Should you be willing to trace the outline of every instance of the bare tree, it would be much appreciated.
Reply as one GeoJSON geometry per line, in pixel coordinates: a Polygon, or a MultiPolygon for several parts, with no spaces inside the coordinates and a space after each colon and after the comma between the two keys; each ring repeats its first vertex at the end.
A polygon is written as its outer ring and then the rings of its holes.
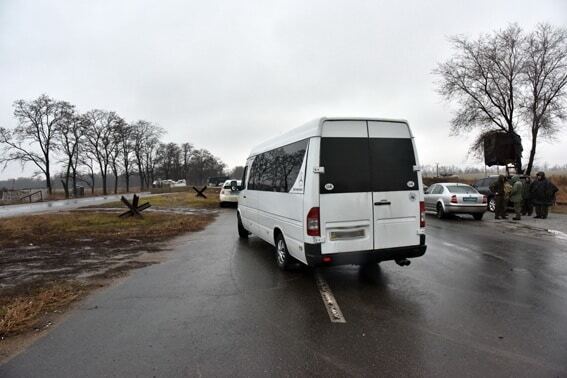
{"type": "Polygon", "coordinates": [[[85,137],[88,147],[87,151],[96,161],[100,170],[103,194],[107,195],[107,181],[108,169],[112,155],[114,146],[114,129],[121,118],[114,112],[105,111],[96,109],[90,111],[85,114],[86,124],[86,130],[85,137]]]}
{"type": "Polygon", "coordinates": [[[189,168],[190,173],[189,176],[192,183],[201,184],[205,183],[208,177],[221,176],[226,165],[226,164],[205,149],[197,149],[192,151],[189,165],[190,169],[189,168]]]}
{"type": "Polygon", "coordinates": [[[527,88],[523,103],[523,115],[530,130],[531,138],[531,147],[526,174],[530,174],[532,170],[539,136],[550,138],[558,131],[558,122],[566,119],[565,104],[567,81],[567,28],[555,28],[548,24],[541,24],[527,36],[525,51],[526,55],[525,74],[525,84],[527,88]]]}
{"type": "Polygon", "coordinates": [[[66,101],[58,101],[44,94],[34,100],[29,101],[23,100],[17,100],[14,104],[14,115],[18,122],[17,127],[12,131],[0,127],[0,144],[3,148],[0,157],[0,163],[6,164],[11,161],[18,161],[23,165],[30,162],[34,164],[46,178],[46,185],[50,194],[52,193],[51,172],[51,155],[57,149],[56,138],[58,125],[74,107],[66,101]]]}
{"type": "Polygon", "coordinates": [[[82,145],[84,141],[84,118],[77,114],[73,109],[67,113],[65,118],[59,123],[58,130],[58,138],[61,152],[63,153],[63,157],[62,161],[64,165],[64,183],[65,197],[69,199],[69,181],[72,180],[73,192],[73,196],[77,197],[77,177],[79,162],[79,156],[82,145]]]}
{"type": "Polygon", "coordinates": [[[178,180],[181,175],[180,168],[182,164],[180,160],[182,152],[180,147],[174,143],[168,143],[166,144],[162,143],[158,146],[157,153],[157,163],[159,167],[159,173],[163,174],[163,178],[170,179],[178,180]]]}
{"type": "Polygon", "coordinates": [[[133,126],[133,151],[137,167],[142,191],[144,187],[149,188],[154,178],[155,163],[156,151],[159,144],[159,140],[165,131],[158,126],[147,121],[139,120],[133,126]]]}
{"type": "Polygon", "coordinates": [[[95,177],[96,179],[95,170],[96,162],[93,157],[89,154],[85,154],[80,156],[79,161],[80,166],[83,166],[88,169],[86,175],[79,173],[78,176],[78,180],[84,182],[89,186],[91,190],[91,194],[94,195],[95,185],[95,177]]]}
{"type": "Polygon", "coordinates": [[[121,123],[117,125],[115,138],[116,138],[118,142],[118,146],[120,150],[121,163],[124,170],[124,174],[126,187],[126,192],[130,192],[130,178],[132,174],[131,170],[132,162],[131,163],[133,148],[133,126],[126,123],[121,123]]]}
{"type": "MultiPolygon", "coordinates": [[[[482,36],[474,41],[462,36],[452,37],[451,41],[456,54],[449,60],[438,65],[433,74],[439,75],[438,92],[448,101],[457,101],[458,108],[450,126],[454,134],[479,130],[478,136],[470,150],[477,153],[481,148],[483,136],[488,132],[498,130],[518,136],[518,109],[521,92],[522,73],[524,69],[525,59],[522,47],[524,37],[521,28],[514,24],[492,34],[482,36]]],[[[517,171],[522,172],[522,164],[520,156],[514,164],[517,171]]]]}
{"type": "Polygon", "coordinates": [[[191,154],[193,148],[192,144],[186,142],[181,145],[181,149],[183,164],[182,162],[183,170],[183,178],[188,181],[188,176],[189,162],[191,154]]]}
{"type": "Polygon", "coordinates": [[[118,117],[115,123],[112,128],[111,138],[110,157],[110,166],[113,174],[114,180],[114,194],[118,194],[119,174],[120,166],[123,159],[121,159],[122,155],[123,148],[122,143],[122,137],[125,129],[128,125],[122,118],[118,117]]]}
{"type": "Polygon", "coordinates": [[[233,178],[240,179],[242,176],[244,172],[244,166],[237,166],[233,168],[230,173],[230,177],[233,178]]]}

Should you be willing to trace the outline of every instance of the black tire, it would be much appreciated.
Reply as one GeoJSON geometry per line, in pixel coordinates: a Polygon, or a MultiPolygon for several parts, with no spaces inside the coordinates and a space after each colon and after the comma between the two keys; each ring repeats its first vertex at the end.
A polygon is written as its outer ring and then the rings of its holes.
{"type": "Polygon", "coordinates": [[[442,219],[446,218],[446,215],[442,205],[440,204],[442,203],[438,203],[436,209],[436,215],[438,219],[442,219]]]}
{"type": "Polygon", "coordinates": [[[237,213],[238,232],[240,238],[245,239],[247,239],[250,233],[246,230],[242,223],[241,218],[239,213],[237,213]]]}
{"type": "Polygon", "coordinates": [[[495,197],[490,197],[492,198],[489,198],[487,206],[488,211],[493,212],[494,214],[496,205],[495,197]]]}
{"type": "Polygon", "coordinates": [[[294,259],[289,253],[283,235],[280,233],[278,233],[275,238],[276,248],[276,262],[279,268],[283,270],[289,270],[295,263],[294,259]]]}
{"type": "Polygon", "coordinates": [[[471,215],[473,216],[475,220],[479,221],[482,220],[484,213],[476,213],[471,215]]]}

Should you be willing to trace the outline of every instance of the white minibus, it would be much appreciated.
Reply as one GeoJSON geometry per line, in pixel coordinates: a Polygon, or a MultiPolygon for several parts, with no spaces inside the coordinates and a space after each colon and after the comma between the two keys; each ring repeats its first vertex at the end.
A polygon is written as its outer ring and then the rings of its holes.
{"type": "Polygon", "coordinates": [[[423,188],[414,139],[408,123],[403,120],[359,118],[319,118],[253,148],[246,162],[237,211],[238,232],[241,239],[253,234],[275,246],[277,263],[280,268],[287,269],[298,261],[307,265],[372,264],[387,260],[394,260],[400,265],[409,265],[409,259],[425,254],[425,214],[423,188]]]}

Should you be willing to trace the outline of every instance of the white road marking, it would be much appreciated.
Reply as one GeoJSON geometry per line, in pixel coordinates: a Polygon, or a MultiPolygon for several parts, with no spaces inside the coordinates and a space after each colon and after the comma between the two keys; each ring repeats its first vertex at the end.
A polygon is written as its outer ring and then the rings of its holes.
{"type": "Polygon", "coordinates": [[[334,296],[330,288],[318,270],[317,272],[316,270],[315,275],[316,282],[322,298],[324,304],[326,308],[331,321],[331,322],[336,323],[347,323],[334,296]]]}

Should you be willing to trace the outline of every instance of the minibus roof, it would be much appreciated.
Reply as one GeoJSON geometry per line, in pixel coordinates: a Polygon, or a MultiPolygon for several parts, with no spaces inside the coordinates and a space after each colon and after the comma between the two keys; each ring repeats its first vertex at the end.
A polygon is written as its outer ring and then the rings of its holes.
{"type": "Polygon", "coordinates": [[[263,152],[271,150],[278,147],[283,146],[305,139],[312,137],[321,136],[322,132],[322,126],[325,121],[368,121],[391,122],[408,124],[407,120],[399,119],[375,118],[353,117],[319,117],[303,125],[288,131],[264,142],[254,147],[250,152],[250,156],[254,156],[263,152]]]}

